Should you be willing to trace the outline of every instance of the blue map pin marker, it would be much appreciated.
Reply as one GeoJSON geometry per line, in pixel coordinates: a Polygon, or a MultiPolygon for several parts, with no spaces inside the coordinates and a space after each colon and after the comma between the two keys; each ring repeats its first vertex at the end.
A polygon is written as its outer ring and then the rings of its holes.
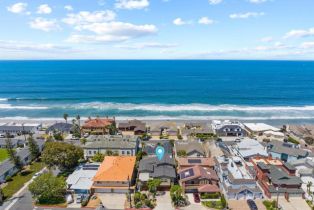
{"type": "Polygon", "coordinates": [[[162,160],[163,157],[165,152],[164,147],[160,146],[157,146],[155,152],[157,157],[159,161],[162,160]]]}

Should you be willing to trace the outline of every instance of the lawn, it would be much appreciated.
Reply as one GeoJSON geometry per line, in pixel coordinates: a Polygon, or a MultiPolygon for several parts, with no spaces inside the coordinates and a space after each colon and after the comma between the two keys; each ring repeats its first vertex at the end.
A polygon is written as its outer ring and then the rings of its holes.
{"type": "Polygon", "coordinates": [[[220,210],[224,208],[221,202],[222,201],[204,201],[200,203],[203,203],[201,204],[209,208],[220,210]]]}
{"type": "Polygon", "coordinates": [[[7,159],[8,158],[8,154],[6,149],[4,149],[0,148],[0,162],[1,162],[7,159]]]}
{"type": "Polygon", "coordinates": [[[3,188],[3,191],[5,199],[8,199],[20,189],[22,188],[24,184],[30,180],[35,173],[41,170],[44,166],[45,165],[41,162],[35,162],[30,165],[30,173],[25,173],[27,174],[23,175],[20,173],[12,177],[12,181],[9,181],[7,185],[3,188]]]}

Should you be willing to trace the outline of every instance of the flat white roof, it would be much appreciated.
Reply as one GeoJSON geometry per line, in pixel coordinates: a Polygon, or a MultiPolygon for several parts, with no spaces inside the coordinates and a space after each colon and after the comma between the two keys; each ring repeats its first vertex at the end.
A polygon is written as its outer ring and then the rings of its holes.
{"type": "Polygon", "coordinates": [[[245,127],[246,127],[250,130],[254,132],[258,132],[267,131],[280,131],[280,129],[270,125],[263,123],[244,123],[245,127]]]}

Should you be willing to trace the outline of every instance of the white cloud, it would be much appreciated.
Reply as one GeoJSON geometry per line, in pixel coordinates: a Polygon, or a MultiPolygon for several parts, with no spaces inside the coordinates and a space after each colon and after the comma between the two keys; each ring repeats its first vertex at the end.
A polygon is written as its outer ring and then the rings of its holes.
{"type": "Polygon", "coordinates": [[[306,49],[314,48],[314,42],[303,42],[300,47],[306,49]]]}
{"type": "Polygon", "coordinates": [[[106,22],[111,21],[115,19],[116,15],[113,11],[107,10],[103,11],[93,11],[95,12],[82,11],[78,13],[74,14],[68,14],[66,18],[63,19],[63,22],[70,25],[80,25],[84,24],[102,22],[106,22]]]}
{"type": "Polygon", "coordinates": [[[73,11],[74,10],[72,6],[70,5],[66,5],[65,4],[64,9],[68,11],[73,11]]]}
{"type": "Polygon", "coordinates": [[[214,20],[210,19],[207,17],[203,17],[199,19],[198,22],[200,24],[209,25],[214,23],[214,20]]]}
{"type": "Polygon", "coordinates": [[[27,3],[20,2],[15,4],[14,4],[8,7],[7,8],[8,11],[14,13],[18,14],[25,13],[27,8],[28,3],[27,5],[27,3]]]}
{"type": "Polygon", "coordinates": [[[303,30],[292,30],[289,32],[285,34],[284,38],[297,38],[310,36],[314,36],[314,28],[309,28],[311,29],[303,30]]]}
{"type": "Polygon", "coordinates": [[[232,19],[246,19],[252,17],[257,17],[265,15],[265,13],[263,12],[248,12],[246,13],[237,13],[231,14],[228,16],[232,19]]]}
{"type": "Polygon", "coordinates": [[[153,48],[160,48],[164,49],[177,47],[177,44],[166,44],[155,42],[151,42],[149,43],[138,43],[131,45],[130,44],[126,45],[119,45],[115,46],[118,48],[131,49],[136,49],[153,48]]]}
{"type": "Polygon", "coordinates": [[[173,20],[173,24],[179,26],[183,25],[192,24],[192,22],[190,21],[185,21],[180,18],[177,18],[173,20]]]}
{"type": "Polygon", "coordinates": [[[149,6],[149,0],[116,0],[115,7],[121,9],[130,9],[128,10],[137,9],[143,9],[149,6]]]}
{"type": "Polygon", "coordinates": [[[81,25],[76,27],[77,30],[82,31],[84,30],[96,33],[98,35],[84,35],[76,34],[71,36],[66,40],[69,42],[80,43],[100,43],[113,42],[124,41],[136,38],[155,34],[158,30],[156,26],[147,24],[145,25],[135,25],[130,23],[120,22],[103,22],[101,23],[94,23],[81,25]]]}
{"type": "Polygon", "coordinates": [[[29,22],[29,24],[31,28],[41,30],[47,32],[60,29],[60,27],[55,19],[47,19],[39,17],[37,19],[36,17],[33,21],[29,22]]]}
{"type": "Polygon", "coordinates": [[[209,0],[209,4],[214,5],[219,4],[224,0],[209,0]]]}
{"type": "Polygon", "coordinates": [[[249,0],[249,2],[257,4],[266,2],[268,0],[249,0]]]}
{"type": "Polygon", "coordinates": [[[37,13],[40,14],[50,14],[52,11],[51,6],[50,8],[48,4],[43,4],[41,5],[37,8],[37,13]]]}
{"type": "Polygon", "coordinates": [[[157,29],[155,25],[148,25],[150,24],[142,25],[135,25],[130,23],[120,22],[105,22],[101,23],[95,23],[83,25],[77,27],[77,30],[85,30],[93,32],[97,34],[106,34],[111,35],[124,36],[126,35],[131,37],[135,37],[144,36],[149,34],[153,34],[157,32],[157,29]]]}
{"type": "Polygon", "coordinates": [[[261,40],[261,42],[272,42],[273,41],[273,37],[263,37],[261,40]]]}

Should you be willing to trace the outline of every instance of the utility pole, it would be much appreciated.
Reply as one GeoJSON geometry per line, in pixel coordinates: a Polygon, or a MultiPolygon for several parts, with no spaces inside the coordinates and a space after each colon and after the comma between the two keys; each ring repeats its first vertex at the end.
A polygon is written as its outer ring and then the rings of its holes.
{"type": "Polygon", "coordinates": [[[278,210],[279,208],[279,187],[276,187],[277,195],[276,209],[278,210]]]}

